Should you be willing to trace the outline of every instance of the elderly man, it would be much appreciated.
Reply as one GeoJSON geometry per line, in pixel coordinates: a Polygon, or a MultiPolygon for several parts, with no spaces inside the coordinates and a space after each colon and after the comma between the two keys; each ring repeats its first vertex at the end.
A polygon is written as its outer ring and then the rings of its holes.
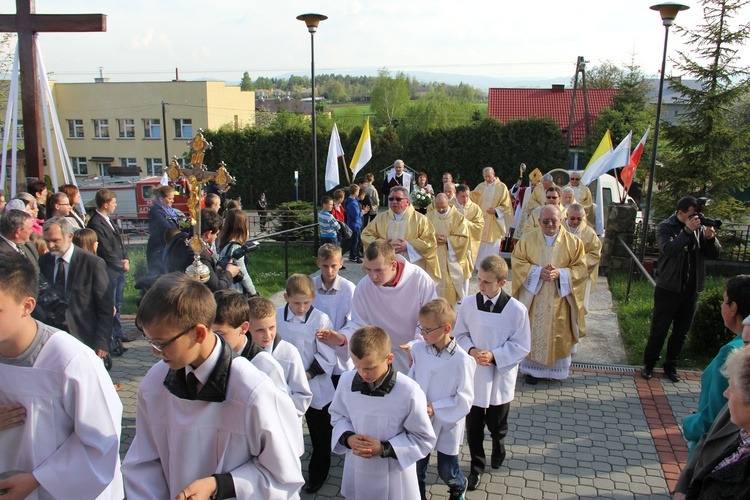
{"type": "Polygon", "coordinates": [[[545,194],[548,188],[554,185],[552,174],[544,174],[541,179],[541,183],[536,185],[531,193],[531,197],[526,205],[526,211],[530,214],[535,209],[546,204],[545,199],[545,194]]]}
{"type": "Polygon", "coordinates": [[[585,287],[584,307],[588,310],[590,293],[596,290],[596,284],[598,277],[599,266],[602,246],[601,241],[595,231],[587,224],[586,220],[585,209],[581,204],[575,203],[570,206],[567,212],[567,216],[564,226],[569,232],[582,240],[586,256],[586,261],[588,276],[585,287]]]}
{"type": "Polygon", "coordinates": [[[396,253],[404,257],[407,261],[420,267],[425,270],[435,279],[441,278],[436,251],[437,245],[433,226],[425,216],[415,211],[410,203],[408,191],[404,187],[396,186],[391,189],[388,197],[389,205],[389,210],[381,213],[365,228],[361,236],[363,246],[366,247],[376,239],[384,239],[392,245],[396,253]]]}
{"type": "Polygon", "coordinates": [[[523,228],[530,214],[529,206],[530,206],[534,190],[540,183],[543,176],[541,172],[537,167],[529,175],[529,186],[519,188],[517,196],[519,202],[516,210],[514,214],[515,220],[515,230],[513,234],[513,239],[517,241],[523,234],[523,228]]]}
{"type": "Polygon", "coordinates": [[[481,238],[481,243],[478,253],[475,257],[475,268],[486,256],[499,254],[501,244],[508,230],[514,222],[511,199],[507,186],[496,177],[493,167],[487,167],[483,169],[484,183],[480,183],[471,194],[472,200],[482,208],[485,223],[481,238]]]}
{"type": "Polygon", "coordinates": [[[38,263],[39,255],[35,245],[28,240],[33,232],[33,225],[34,221],[33,217],[26,212],[19,210],[11,209],[4,214],[0,220],[0,252],[17,252],[22,254],[30,260],[34,266],[37,272],[39,272],[39,265],[38,263]]]}
{"type": "Polygon", "coordinates": [[[452,202],[458,212],[464,216],[466,224],[469,230],[470,246],[469,258],[471,269],[475,267],[476,260],[481,242],[481,238],[484,226],[484,217],[480,206],[473,202],[470,196],[471,192],[469,186],[462,184],[456,185],[456,197],[452,202]]]}
{"type": "Polygon", "coordinates": [[[445,298],[453,306],[465,297],[464,283],[471,278],[472,270],[469,258],[469,250],[470,246],[469,231],[464,218],[450,202],[448,196],[444,193],[439,193],[435,199],[435,210],[428,212],[427,216],[435,230],[437,245],[437,253],[441,276],[436,282],[438,296],[445,298]]]}
{"type": "Polygon", "coordinates": [[[390,192],[393,187],[401,186],[406,189],[407,196],[409,195],[412,182],[412,176],[409,172],[405,171],[405,166],[403,160],[397,159],[393,165],[393,169],[389,171],[381,187],[381,192],[384,197],[388,197],[390,192]]]}
{"type": "Polygon", "coordinates": [[[450,202],[455,198],[456,194],[456,185],[452,182],[447,182],[443,184],[443,192],[448,198],[449,202],[450,202]]]}
{"type": "Polygon", "coordinates": [[[562,188],[562,204],[567,211],[572,204],[577,203],[575,196],[574,190],[569,186],[565,186],[567,187],[562,188]]]}
{"type": "Polygon", "coordinates": [[[589,224],[593,226],[595,222],[594,216],[595,216],[593,208],[593,198],[591,192],[587,186],[581,184],[581,177],[582,175],[580,171],[569,171],[569,184],[565,187],[571,187],[573,190],[575,200],[584,207],[589,224]]]}
{"type": "Polygon", "coordinates": [[[556,206],[549,205],[542,207],[540,221],[541,229],[535,229],[523,235],[516,245],[512,255],[513,278],[512,283],[512,295],[523,303],[529,311],[531,331],[531,353],[520,365],[520,372],[526,375],[525,381],[534,386],[539,378],[563,379],[568,378],[572,348],[585,333],[583,299],[587,276],[584,245],[582,241],[561,228],[562,220],[560,211],[556,206]]]}
{"type": "MultiPolygon", "coordinates": [[[[545,190],[545,205],[552,205],[556,207],[560,210],[563,220],[566,216],[566,209],[561,203],[562,196],[561,187],[553,185],[545,190]]],[[[523,229],[524,233],[529,232],[539,226],[539,218],[543,207],[536,207],[531,213],[526,221],[523,229]]]]}
{"type": "Polygon", "coordinates": [[[110,348],[110,338],[112,331],[114,303],[114,296],[109,290],[110,285],[105,260],[77,247],[72,242],[72,225],[66,217],[53,217],[44,224],[43,237],[49,249],[39,260],[42,275],[58,289],[58,293],[64,297],[68,307],[65,315],[67,331],[96,352],[99,357],[105,358],[110,348]]]}

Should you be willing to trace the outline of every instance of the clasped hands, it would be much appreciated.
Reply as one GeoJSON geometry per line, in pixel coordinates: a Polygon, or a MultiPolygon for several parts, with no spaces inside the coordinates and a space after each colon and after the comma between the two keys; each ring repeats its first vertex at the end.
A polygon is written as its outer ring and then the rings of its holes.
{"type": "Polygon", "coordinates": [[[542,268],[540,274],[540,278],[544,281],[554,281],[560,278],[560,272],[558,268],[556,268],[550,264],[542,268]]]}

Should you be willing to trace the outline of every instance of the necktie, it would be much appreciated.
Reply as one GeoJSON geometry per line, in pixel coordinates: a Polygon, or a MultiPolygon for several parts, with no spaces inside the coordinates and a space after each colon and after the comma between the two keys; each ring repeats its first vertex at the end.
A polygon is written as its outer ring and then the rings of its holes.
{"type": "Polygon", "coordinates": [[[64,261],[60,256],[57,260],[57,270],[54,283],[55,287],[64,293],[65,289],[65,272],[64,261]]]}
{"type": "Polygon", "coordinates": [[[194,372],[190,372],[186,377],[186,390],[187,394],[190,399],[195,399],[198,393],[198,387],[199,381],[197,377],[194,372]]]}
{"type": "Polygon", "coordinates": [[[26,255],[21,245],[15,244],[17,252],[25,256],[26,255]]]}
{"type": "Polygon", "coordinates": [[[487,299],[484,304],[485,310],[487,312],[491,312],[492,310],[493,305],[491,300],[487,299]]]}

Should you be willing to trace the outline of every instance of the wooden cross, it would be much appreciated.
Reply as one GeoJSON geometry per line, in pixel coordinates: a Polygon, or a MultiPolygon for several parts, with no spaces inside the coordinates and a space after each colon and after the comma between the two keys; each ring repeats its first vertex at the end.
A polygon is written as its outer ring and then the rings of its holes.
{"type": "Polygon", "coordinates": [[[43,156],[42,149],[41,102],[37,60],[36,37],[37,32],[106,32],[106,16],[102,14],[46,15],[35,13],[35,0],[16,0],[16,14],[0,15],[0,32],[18,32],[19,61],[20,65],[26,166],[26,176],[44,179],[43,156]]]}

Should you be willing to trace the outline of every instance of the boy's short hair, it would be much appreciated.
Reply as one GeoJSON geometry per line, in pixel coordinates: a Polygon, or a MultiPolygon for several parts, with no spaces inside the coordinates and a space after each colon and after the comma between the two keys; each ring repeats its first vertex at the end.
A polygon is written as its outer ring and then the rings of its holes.
{"type": "Polygon", "coordinates": [[[334,244],[326,243],[319,247],[317,255],[318,259],[322,261],[337,258],[342,258],[342,251],[340,247],[334,244]]]}
{"type": "Polygon", "coordinates": [[[36,300],[38,295],[38,273],[29,259],[23,255],[17,252],[8,252],[3,254],[0,260],[0,274],[3,278],[0,281],[0,290],[9,295],[19,304],[26,298],[30,297],[36,300]]]}
{"type": "Polygon", "coordinates": [[[306,274],[292,274],[287,280],[286,285],[286,292],[288,296],[300,294],[309,297],[315,296],[315,287],[313,279],[306,274]]]}
{"type": "Polygon", "coordinates": [[[222,219],[220,215],[215,211],[209,208],[202,208],[201,211],[201,226],[200,230],[202,234],[208,231],[212,233],[217,233],[221,230],[222,226],[222,219]]]}
{"type": "Polygon", "coordinates": [[[486,272],[494,274],[498,281],[507,280],[508,272],[508,266],[505,260],[498,255],[490,255],[483,260],[480,264],[480,269],[486,272]]]}
{"type": "Polygon", "coordinates": [[[321,198],[321,205],[323,205],[330,202],[334,202],[332,198],[328,196],[325,196],[321,198]]]}
{"type": "Polygon", "coordinates": [[[365,176],[365,180],[369,183],[373,183],[374,181],[374,175],[371,173],[367,173],[365,176]]]}
{"type": "Polygon", "coordinates": [[[217,194],[213,193],[208,193],[210,194],[206,194],[204,201],[204,205],[214,207],[212,206],[220,207],[221,202],[221,198],[217,194]]]}
{"type": "Polygon", "coordinates": [[[214,293],[214,297],[216,301],[216,313],[214,323],[228,325],[234,328],[238,328],[243,322],[248,321],[249,315],[249,307],[247,298],[235,290],[219,290],[214,293]]]}
{"type": "Polygon", "coordinates": [[[419,311],[419,317],[429,317],[438,323],[444,325],[454,325],[456,318],[456,314],[454,309],[446,299],[442,298],[436,298],[422,305],[419,311]]]}
{"type": "Polygon", "coordinates": [[[352,195],[356,195],[359,193],[360,189],[358,185],[356,184],[351,184],[349,187],[348,191],[350,196],[352,195]]]}
{"type": "Polygon", "coordinates": [[[456,192],[457,194],[462,193],[466,191],[470,191],[470,187],[468,185],[462,184],[456,184],[456,192]]]}
{"type": "Polygon", "coordinates": [[[376,239],[368,245],[364,253],[365,260],[372,261],[383,255],[385,265],[386,264],[392,264],[396,259],[395,251],[389,242],[383,239],[376,239]]]}
{"type": "Polygon", "coordinates": [[[173,238],[182,232],[179,228],[170,228],[166,230],[165,231],[163,236],[165,244],[165,245],[169,245],[173,238]]]}
{"type": "Polygon", "coordinates": [[[386,358],[391,351],[392,346],[390,337],[382,328],[375,326],[365,326],[355,331],[350,340],[350,350],[353,355],[360,359],[370,355],[380,358],[386,358]]]}
{"type": "Polygon", "coordinates": [[[341,199],[345,198],[346,195],[344,190],[342,189],[338,189],[333,192],[333,198],[334,200],[341,199]]]}
{"type": "Polygon", "coordinates": [[[98,208],[102,208],[104,204],[106,204],[110,202],[117,197],[116,193],[114,191],[104,188],[96,193],[95,197],[95,201],[98,208]]]}
{"type": "Polygon", "coordinates": [[[136,325],[140,328],[156,324],[161,324],[182,331],[201,323],[210,329],[214,321],[216,313],[216,303],[210,289],[204,284],[192,278],[181,272],[174,272],[160,277],[149,289],[141,300],[136,317],[136,325]]]}
{"type": "Polygon", "coordinates": [[[253,297],[247,301],[248,303],[248,320],[258,320],[273,317],[275,318],[277,313],[275,304],[267,298],[261,297],[253,297]]]}

